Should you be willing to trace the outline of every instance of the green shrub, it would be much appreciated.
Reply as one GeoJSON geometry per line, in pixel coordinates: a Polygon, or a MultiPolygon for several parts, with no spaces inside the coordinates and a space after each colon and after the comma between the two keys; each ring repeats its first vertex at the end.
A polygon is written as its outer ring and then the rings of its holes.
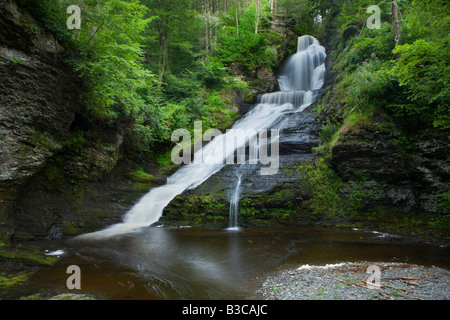
{"type": "Polygon", "coordinates": [[[450,95],[450,54],[449,39],[448,37],[438,42],[427,41],[420,39],[411,44],[406,44],[395,49],[394,53],[401,53],[401,57],[394,66],[392,73],[398,77],[400,86],[407,86],[408,98],[412,103],[408,105],[403,111],[409,115],[418,116],[431,115],[430,121],[437,127],[444,129],[450,128],[450,111],[449,107],[450,95]]]}
{"type": "Polygon", "coordinates": [[[135,171],[130,174],[132,181],[136,182],[145,183],[149,183],[153,182],[154,178],[152,175],[146,173],[141,169],[136,171],[135,171]]]}

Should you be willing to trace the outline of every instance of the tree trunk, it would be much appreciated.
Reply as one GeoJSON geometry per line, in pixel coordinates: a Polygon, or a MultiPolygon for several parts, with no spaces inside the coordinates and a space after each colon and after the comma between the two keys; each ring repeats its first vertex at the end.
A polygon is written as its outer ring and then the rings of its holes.
{"type": "Polygon", "coordinates": [[[209,15],[210,14],[206,13],[205,29],[205,48],[207,53],[211,52],[210,51],[210,30],[209,15]]]}
{"type": "Polygon", "coordinates": [[[159,77],[159,82],[158,87],[161,88],[164,77],[165,71],[167,70],[168,64],[168,50],[167,35],[165,34],[160,34],[160,49],[162,53],[161,58],[161,67],[159,77]]]}
{"type": "Polygon", "coordinates": [[[148,65],[152,64],[151,63],[150,56],[147,48],[145,51],[145,58],[148,65]]]}
{"type": "MultiPolygon", "coordinates": [[[[396,1],[392,1],[391,5],[391,9],[393,18],[393,26],[395,38],[396,46],[401,46],[402,42],[401,41],[401,32],[399,26],[400,22],[401,23],[398,18],[398,8],[396,3],[394,2],[396,1]]],[[[401,56],[401,52],[397,53],[397,58],[400,58],[401,56]]]]}
{"type": "Polygon", "coordinates": [[[260,0],[256,0],[255,2],[256,8],[256,15],[255,30],[255,34],[258,34],[258,31],[260,19],[260,0]]]}
{"type": "Polygon", "coordinates": [[[236,23],[236,28],[238,38],[239,36],[239,14],[240,10],[239,5],[240,7],[239,1],[241,0],[235,0],[235,7],[236,23]]]}

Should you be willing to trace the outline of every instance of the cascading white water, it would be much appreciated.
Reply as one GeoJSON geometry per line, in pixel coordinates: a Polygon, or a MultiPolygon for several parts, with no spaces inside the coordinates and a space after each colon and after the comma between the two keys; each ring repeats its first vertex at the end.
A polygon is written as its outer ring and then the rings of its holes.
{"type": "MultiPolygon", "coordinates": [[[[258,97],[258,103],[262,105],[273,105],[277,106],[290,105],[298,111],[302,111],[316,101],[321,93],[317,92],[323,87],[324,82],[326,54],[324,49],[316,39],[310,36],[304,36],[298,39],[297,53],[291,56],[282,67],[278,80],[281,91],[272,93],[263,94],[258,97]]],[[[241,190],[242,176],[239,174],[236,188],[230,202],[230,225],[228,229],[234,230],[238,230],[238,225],[239,203],[241,190]]]]}
{"type": "Polygon", "coordinates": [[[281,92],[270,93],[259,96],[259,103],[266,104],[274,104],[281,105],[287,103],[292,104],[294,108],[298,108],[302,111],[317,100],[320,94],[318,91],[323,87],[324,83],[326,54],[325,49],[316,39],[310,36],[304,36],[299,38],[298,43],[297,53],[289,57],[282,67],[278,77],[278,81],[280,86],[281,92]]]}
{"type": "Polygon", "coordinates": [[[308,91],[320,90],[324,83],[325,64],[326,55],[325,50],[316,39],[310,36],[304,36],[300,38],[299,37],[297,53],[291,56],[282,67],[279,79],[281,91],[303,90],[308,91]]]}
{"type": "Polygon", "coordinates": [[[239,204],[241,195],[242,185],[242,173],[238,172],[237,177],[238,178],[235,190],[231,198],[230,205],[229,223],[229,227],[227,230],[235,231],[240,229],[239,228],[238,218],[239,216],[239,204]]]}
{"type": "MultiPolygon", "coordinates": [[[[326,57],[325,50],[316,39],[310,36],[303,36],[298,39],[298,52],[289,58],[281,70],[278,80],[282,91],[261,95],[256,106],[233,126],[233,129],[242,129],[247,132],[254,131],[256,135],[260,130],[268,129],[281,118],[294,111],[302,111],[318,98],[318,91],[323,87],[325,68],[324,62],[326,57]]],[[[178,195],[189,189],[194,189],[223,168],[226,159],[236,151],[245,141],[241,141],[236,144],[235,139],[227,139],[228,133],[217,137],[209,143],[194,155],[194,161],[178,170],[173,176],[169,177],[166,185],[153,189],[139,201],[125,216],[122,223],[114,225],[104,230],[80,236],[84,238],[100,238],[128,232],[149,226],[159,221],[166,206],[178,195]],[[222,152],[224,144],[226,152],[222,152]]]]}

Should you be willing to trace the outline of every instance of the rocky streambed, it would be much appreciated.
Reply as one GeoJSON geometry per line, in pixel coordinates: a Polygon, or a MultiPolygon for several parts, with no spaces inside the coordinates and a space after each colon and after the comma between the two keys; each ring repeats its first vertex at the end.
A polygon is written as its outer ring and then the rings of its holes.
{"type": "Polygon", "coordinates": [[[450,271],[433,266],[429,267],[403,263],[378,263],[360,262],[358,263],[345,263],[321,266],[304,265],[298,268],[279,271],[262,280],[257,292],[257,298],[265,300],[448,300],[450,296],[450,271]],[[368,273],[369,267],[379,270],[380,282],[376,284],[373,273],[368,273]]]}

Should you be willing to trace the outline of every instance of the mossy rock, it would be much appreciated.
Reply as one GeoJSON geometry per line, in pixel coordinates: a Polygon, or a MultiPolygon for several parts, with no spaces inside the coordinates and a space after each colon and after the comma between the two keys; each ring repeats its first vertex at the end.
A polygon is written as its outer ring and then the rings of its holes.
{"type": "Polygon", "coordinates": [[[130,173],[130,177],[133,182],[135,182],[145,184],[150,184],[154,181],[154,177],[151,175],[145,172],[141,169],[135,171],[130,173]]]}
{"type": "Polygon", "coordinates": [[[24,283],[29,280],[29,276],[34,272],[29,272],[23,271],[18,273],[10,274],[4,272],[0,273],[0,289],[6,289],[17,286],[24,283]]]}
{"type": "Polygon", "coordinates": [[[98,299],[91,295],[87,294],[59,294],[59,295],[52,297],[49,299],[47,300],[98,300],[98,299]]]}
{"type": "Polygon", "coordinates": [[[41,248],[37,246],[29,245],[20,245],[22,244],[14,245],[9,245],[1,242],[0,249],[0,258],[11,260],[15,260],[17,262],[26,266],[49,266],[55,264],[59,259],[56,257],[46,256],[41,248]]]}

